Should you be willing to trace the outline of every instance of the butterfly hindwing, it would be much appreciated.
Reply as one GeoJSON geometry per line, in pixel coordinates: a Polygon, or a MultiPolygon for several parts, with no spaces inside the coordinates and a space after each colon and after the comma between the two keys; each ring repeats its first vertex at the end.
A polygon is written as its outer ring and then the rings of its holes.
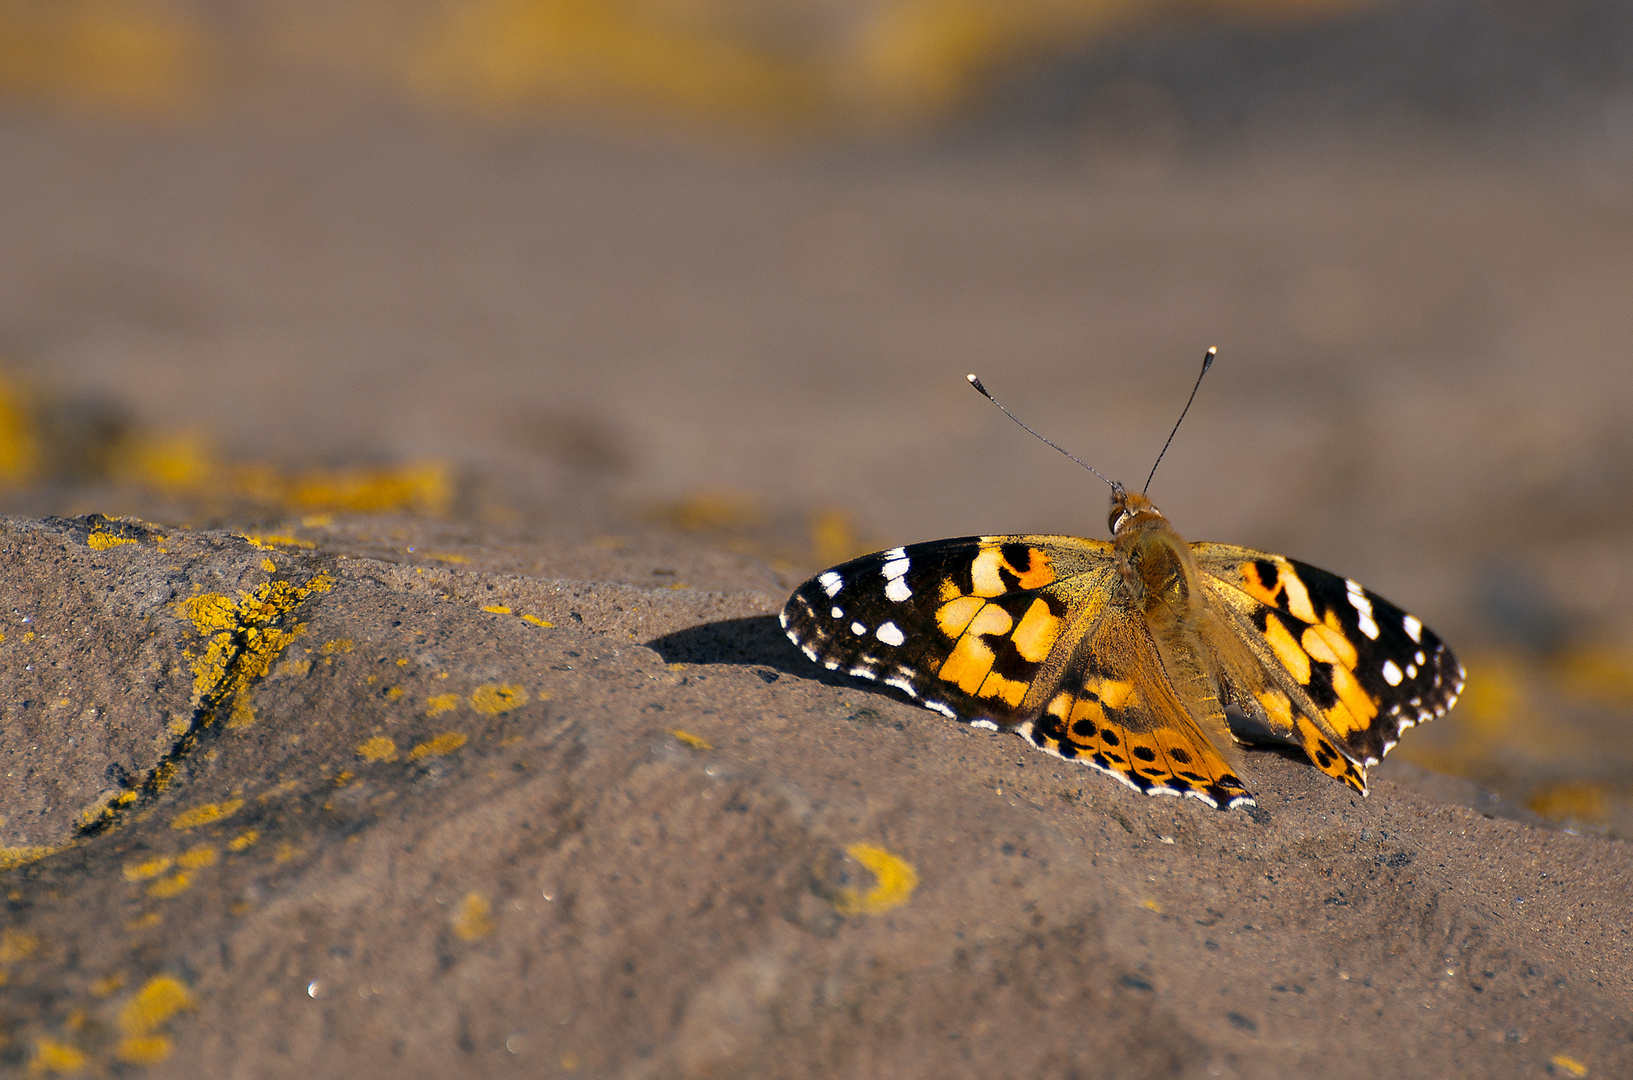
{"type": "Polygon", "coordinates": [[[1319,768],[1365,791],[1365,767],[1378,763],[1406,728],[1444,714],[1463,687],[1463,669],[1440,639],[1413,616],[1352,581],[1304,563],[1232,545],[1199,543],[1190,545],[1211,597],[1232,616],[1235,627],[1264,666],[1263,679],[1244,688],[1251,699],[1234,703],[1260,715],[1276,734],[1302,746],[1319,768]],[[1346,761],[1334,759],[1334,742],[1346,761]]]}
{"type": "Polygon", "coordinates": [[[1224,716],[1216,701],[1186,701],[1170,680],[1143,616],[1124,601],[1113,601],[1080,649],[1073,669],[1046,703],[1041,715],[1025,724],[1021,732],[1041,749],[1109,773],[1140,792],[1192,796],[1221,809],[1253,802],[1240,778],[1201,725],[1213,726],[1224,736],[1224,716]]]}

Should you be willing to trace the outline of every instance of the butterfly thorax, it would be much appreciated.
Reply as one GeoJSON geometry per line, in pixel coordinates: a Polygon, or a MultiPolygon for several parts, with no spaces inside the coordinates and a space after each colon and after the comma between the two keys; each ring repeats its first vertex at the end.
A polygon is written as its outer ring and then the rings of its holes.
{"type": "Polygon", "coordinates": [[[1200,613],[1202,604],[1196,568],[1190,547],[1173,529],[1164,515],[1142,494],[1128,492],[1119,485],[1114,488],[1110,515],[1117,563],[1126,588],[1138,607],[1154,623],[1188,624],[1200,613]]]}

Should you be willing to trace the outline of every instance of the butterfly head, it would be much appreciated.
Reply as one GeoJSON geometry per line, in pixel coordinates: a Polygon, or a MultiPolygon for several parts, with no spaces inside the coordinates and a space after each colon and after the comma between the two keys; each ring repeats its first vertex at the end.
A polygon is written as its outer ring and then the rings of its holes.
{"type": "Polygon", "coordinates": [[[1121,483],[1114,483],[1109,516],[1109,526],[1114,537],[1126,529],[1136,528],[1149,523],[1165,523],[1166,519],[1144,494],[1127,491],[1121,483]]]}

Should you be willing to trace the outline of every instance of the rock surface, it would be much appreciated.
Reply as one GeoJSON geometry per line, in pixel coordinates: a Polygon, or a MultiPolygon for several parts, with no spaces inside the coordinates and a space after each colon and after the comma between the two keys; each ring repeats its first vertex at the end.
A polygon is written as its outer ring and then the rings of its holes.
{"type": "MultiPolygon", "coordinates": [[[[1633,859],[1625,843],[1545,831],[1428,800],[1384,778],[1364,800],[1305,765],[1269,752],[1247,755],[1258,809],[1225,813],[1127,791],[1103,778],[817,670],[783,640],[773,617],[788,582],[745,562],[736,592],[630,585],[645,569],[607,554],[597,582],[384,561],[324,549],[93,518],[3,523],[6,659],[5,922],[0,934],[0,1065],[102,1073],[148,1065],[179,1077],[725,1076],[1293,1076],[1618,1075],[1633,1065],[1628,908],[1633,859]]],[[[667,552],[670,568],[705,580],[719,551],[684,563],[667,552]]]]}

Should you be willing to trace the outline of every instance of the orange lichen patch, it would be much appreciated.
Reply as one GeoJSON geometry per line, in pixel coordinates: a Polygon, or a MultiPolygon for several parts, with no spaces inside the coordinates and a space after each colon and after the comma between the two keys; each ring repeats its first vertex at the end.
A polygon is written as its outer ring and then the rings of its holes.
{"type": "Polygon", "coordinates": [[[811,515],[808,532],[812,561],[818,565],[833,565],[865,553],[869,547],[862,542],[855,521],[849,513],[840,508],[822,508],[811,515]]]}
{"type": "Polygon", "coordinates": [[[467,556],[456,554],[430,553],[425,553],[427,557],[437,561],[450,564],[461,565],[469,564],[472,560],[467,556]]]}
{"type": "Polygon", "coordinates": [[[467,894],[457,907],[451,917],[451,926],[456,936],[466,941],[475,941],[485,937],[493,931],[494,925],[489,902],[478,893],[472,892],[467,894]]]}
{"type": "Polygon", "coordinates": [[[7,965],[26,959],[37,951],[41,943],[37,936],[18,930],[8,928],[0,931],[0,965],[7,965]]]}
{"type": "Polygon", "coordinates": [[[470,695],[470,704],[478,712],[489,715],[498,715],[512,710],[528,703],[531,699],[527,690],[518,684],[489,684],[477,688],[470,695]]]}
{"type": "MultiPolygon", "coordinates": [[[[9,487],[22,486],[33,480],[40,466],[42,449],[32,396],[25,386],[11,379],[0,377],[0,484],[9,487]]],[[[8,63],[14,59],[0,34],[0,74],[8,70],[8,63]]]]}
{"type": "Polygon", "coordinates": [[[296,607],[314,593],[324,593],[333,588],[333,580],[323,572],[302,586],[280,580],[267,581],[253,592],[240,592],[238,601],[219,593],[203,593],[176,604],[176,611],[210,639],[202,655],[193,657],[195,705],[231,700],[229,729],[253,724],[255,717],[248,690],[253,682],[265,676],[280,654],[305,629],[303,624],[288,625],[296,607]]]}
{"type": "MultiPolygon", "coordinates": [[[[760,499],[753,494],[733,490],[714,489],[696,492],[657,509],[654,515],[673,527],[687,531],[719,534],[737,532],[764,526],[769,519],[760,499]]],[[[602,537],[594,541],[598,547],[621,546],[624,542],[622,537],[602,537]]]]}
{"type": "Polygon", "coordinates": [[[108,0],[68,0],[46,4],[0,3],[0,94],[61,103],[79,109],[147,116],[167,116],[190,111],[199,100],[218,45],[201,23],[166,5],[134,4],[108,0]]]}
{"type": "Polygon", "coordinates": [[[714,749],[713,745],[702,737],[680,729],[673,729],[668,733],[681,742],[695,749],[702,751],[709,751],[714,749]]]}
{"type": "Polygon", "coordinates": [[[1581,1077],[1586,1076],[1589,1070],[1587,1064],[1563,1054],[1555,1054],[1550,1059],[1551,1065],[1563,1072],[1575,1077],[1581,1077]]]}
{"type": "Polygon", "coordinates": [[[398,752],[397,747],[393,739],[385,736],[375,736],[365,741],[357,747],[357,755],[372,762],[396,760],[398,752]]]}
{"type": "Polygon", "coordinates": [[[483,606],[481,610],[485,612],[497,614],[513,614],[512,609],[507,606],[495,604],[483,606]]]}
{"type": "Polygon", "coordinates": [[[122,1038],[116,1050],[117,1058],[129,1064],[147,1065],[158,1064],[167,1059],[171,1051],[171,1041],[160,1032],[179,1012],[197,1009],[197,1001],[184,983],[169,975],[160,975],[149,980],[120,1010],[118,1024],[122,1038]]]}
{"type": "Polygon", "coordinates": [[[42,1038],[36,1042],[34,1055],[29,1063],[30,1071],[39,1074],[67,1074],[83,1070],[87,1063],[86,1055],[73,1046],[53,1040],[42,1038]]]}
{"type": "Polygon", "coordinates": [[[213,865],[218,861],[219,853],[217,849],[208,845],[200,845],[189,850],[178,856],[176,861],[179,866],[189,869],[197,869],[213,865]]]}
{"type": "Polygon", "coordinates": [[[123,869],[123,875],[126,880],[134,882],[148,880],[158,877],[167,872],[174,864],[174,860],[166,855],[136,863],[126,865],[123,869]]]}
{"type": "Polygon", "coordinates": [[[388,700],[394,701],[400,699],[405,695],[405,691],[400,687],[391,687],[386,690],[385,695],[388,700]]]}
{"type": "Polygon", "coordinates": [[[243,805],[243,799],[234,799],[218,803],[206,803],[183,812],[171,820],[170,827],[175,830],[187,830],[218,821],[238,811],[243,805]]]}
{"type": "Polygon", "coordinates": [[[103,551],[123,545],[135,544],[139,543],[135,538],[125,537],[102,531],[89,533],[87,540],[87,545],[94,550],[103,551]]]}
{"type": "Polygon", "coordinates": [[[57,852],[61,848],[49,846],[20,846],[12,847],[0,846],[0,872],[37,861],[57,852]]]}
{"type": "Polygon", "coordinates": [[[123,988],[125,984],[125,978],[122,973],[116,972],[107,976],[93,981],[89,986],[89,991],[93,997],[101,999],[110,996],[123,988]]]}
{"type": "Polygon", "coordinates": [[[245,850],[259,840],[259,831],[251,829],[232,839],[227,846],[230,851],[239,852],[245,850]]]}
{"type": "Polygon", "coordinates": [[[460,732],[444,732],[412,748],[408,755],[408,761],[417,761],[425,758],[443,756],[453,752],[464,746],[468,741],[468,737],[460,732]]]}
{"type": "Polygon", "coordinates": [[[456,710],[460,702],[460,695],[453,693],[432,696],[427,699],[428,708],[426,714],[429,718],[456,710]]]}
{"type": "Polygon", "coordinates": [[[1556,676],[1561,690],[1577,698],[1614,707],[1633,707],[1633,648],[1624,646],[1620,648],[1575,648],[1565,653],[1558,661],[1556,676]]]}
{"type": "MultiPolygon", "coordinates": [[[[537,616],[529,614],[525,614],[520,617],[525,621],[544,628],[553,628],[554,624],[537,616]]],[[[4,640],[1,636],[0,640],[4,640]]]]}
{"type": "Polygon", "coordinates": [[[846,854],[874,874],[875,886],[865,892],[854,888],[846,888],[837,892],[829,901],[841,915],[876,914],[905,904],[918,884],[918,874],[912,865],[882,847],[860,843],[846,846],[846,854]]]}
{"type": "Polygon", "coordinates": [[[327,656],[350,653],[355,649],[355,642],[351,639],[335,639],[323,643],[319,649],[320,655],[327,656]]]}
{"type": "Polygon", "coordinates": [[[266,549],[274,549],[278,546],[295,547],[303,549],[314,549],[318,546],[314,542],[287,535],[245,534],[244,539],[257,548],[266,549]]]}
{"type": "Polygon", "coordinates": [[[1545,787],[1532,794],[1526,801],[1526,806],[1541,816],[1553,821],[1573,820],[1587,822],[1603,820],[1608,814],[1611,802],[1609,794],[1603,785],[1583,780],[1571,780],[1545,787]]]}
{"type": "Polygon", "coordinates": [[[173,876],[156,881],[146,890],[148,895],[160,899],[167,899],[179,895],[189,889],[193,883],[192,875],[185,871],[180,871],[173,876]]]}

